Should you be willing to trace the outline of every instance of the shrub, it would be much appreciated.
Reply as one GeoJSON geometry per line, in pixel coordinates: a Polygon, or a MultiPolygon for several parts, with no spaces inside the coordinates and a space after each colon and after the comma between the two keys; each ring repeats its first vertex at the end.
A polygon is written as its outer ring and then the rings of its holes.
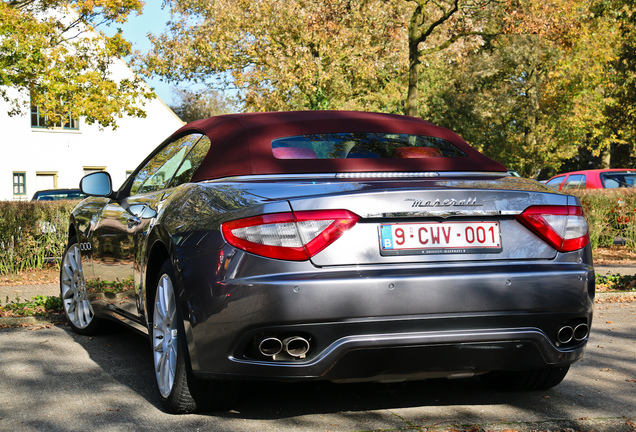
{"type": "Polygon", "coordinates": [[[70,201],[49,202],[29,201],[0,201],[0,274],[16,273],[28,268],[42,268],[47,262],[61,257],[66,246],[69,214],[77,203],[70,201]]]}
{"type": "Polygon", "coordinates": [[[636,251],[636,190],[621,188],[612,190],[604,189],[575,191],[577,192],[568,192],[579,197],[586,214],[590,231],[591,242],[593,249],[612,245],[616,239],[621,239],[630,250],[636,251]]]}

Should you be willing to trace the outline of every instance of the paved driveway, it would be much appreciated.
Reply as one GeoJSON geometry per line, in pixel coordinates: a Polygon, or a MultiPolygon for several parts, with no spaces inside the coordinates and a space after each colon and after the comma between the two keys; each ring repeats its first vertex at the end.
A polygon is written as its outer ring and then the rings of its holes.
{"type": "Polygon", "coordinates": [[[528,393],[506,393],[489,390],[477,379],[455,380],[436,380],[395,384],[356,384],[340,385],[322,382],[295,384],[265,383],[244,384],[238,404],[229,412],[200,415],[173,416],[162,413],[154,387],[149,344],[144,338],[125,330],[98,337],[83,337],[74,334],[64,326],[0,329],[0,430],[5,431],[142,431],[408,431],[445,430],[454,425],[465,427],[478,424],[486,430],[557,430],[566,428],[601,431],[636,430],[629,423],[636,424],[636,303],[598,304],[591,339],[584,359],[573,366],[566,380],[553,390],[528,393]]]}

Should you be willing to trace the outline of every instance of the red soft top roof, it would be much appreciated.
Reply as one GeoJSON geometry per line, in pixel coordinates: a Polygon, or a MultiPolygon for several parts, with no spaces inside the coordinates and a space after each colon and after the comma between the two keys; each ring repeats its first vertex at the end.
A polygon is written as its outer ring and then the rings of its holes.
{"type": "Polygon", "coordinates": [[[222,115],[192,122],[179,129],[172,137],[177,137],[197,131],[208,136],[212,144],[209,152],[191,181],[201,181],[239,175],[362,172],[411,172],[434,171],[485,171],[506,172],[505,166],[485,156],[471,147],[454,132],[414,117],[376,113],[341,111],[298,111],[290,112],[251,113],[222,115]],[[395,133],[430,136],[445,139],[466,153],[469,157],[445,158],[373,159],[276,159],[272,152],[272,139],[309,134],[332,133],[356,133],[360,132],[395,133]]]}

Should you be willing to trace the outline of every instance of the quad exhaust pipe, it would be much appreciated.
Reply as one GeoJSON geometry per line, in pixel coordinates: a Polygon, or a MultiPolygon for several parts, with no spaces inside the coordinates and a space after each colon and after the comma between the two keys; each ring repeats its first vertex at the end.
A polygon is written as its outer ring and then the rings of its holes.
{"type": "Polygon", "coordinates": [[[282,340],[276,337],[266,337],[260,340],[260,341],[257,345],[260,354],[267,357],[272,357],[276,360],[282,359],[285,357],[290,358],[304,359],[311,348],[309,341],[305,338],[300,336],[292,336],[282,340]]]}
{"type": "Polygon", "coordinates": [[[578,342],[582,341],[588,337],[589,333],[589,327],[586,323],[582,323],[573,327],[571,326],[564,326],[560,328],[557,334],[557,341],[561,344],[565,344],[569,343],[573,340],[578,342]]]}
{"type": "Polygon", "coordinates": [[[269,337],[262,340],[258,345],[259,352],[263,355],[268,357],[272,357],[280,353],[283,349],[283,345],[281,341],[277,338],[269,337]]]}

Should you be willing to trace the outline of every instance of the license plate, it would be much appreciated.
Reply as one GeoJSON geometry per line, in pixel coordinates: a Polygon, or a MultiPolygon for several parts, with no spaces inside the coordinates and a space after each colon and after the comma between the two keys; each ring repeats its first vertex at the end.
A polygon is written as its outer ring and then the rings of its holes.
{"type": "Polygon", "coordinates": [[[381,251],[383,255],[458,253],[497,252],[502,250],[499,222],[436,222],[432,223],[404,223],[380,225],[380,237],[381,251]]]}

